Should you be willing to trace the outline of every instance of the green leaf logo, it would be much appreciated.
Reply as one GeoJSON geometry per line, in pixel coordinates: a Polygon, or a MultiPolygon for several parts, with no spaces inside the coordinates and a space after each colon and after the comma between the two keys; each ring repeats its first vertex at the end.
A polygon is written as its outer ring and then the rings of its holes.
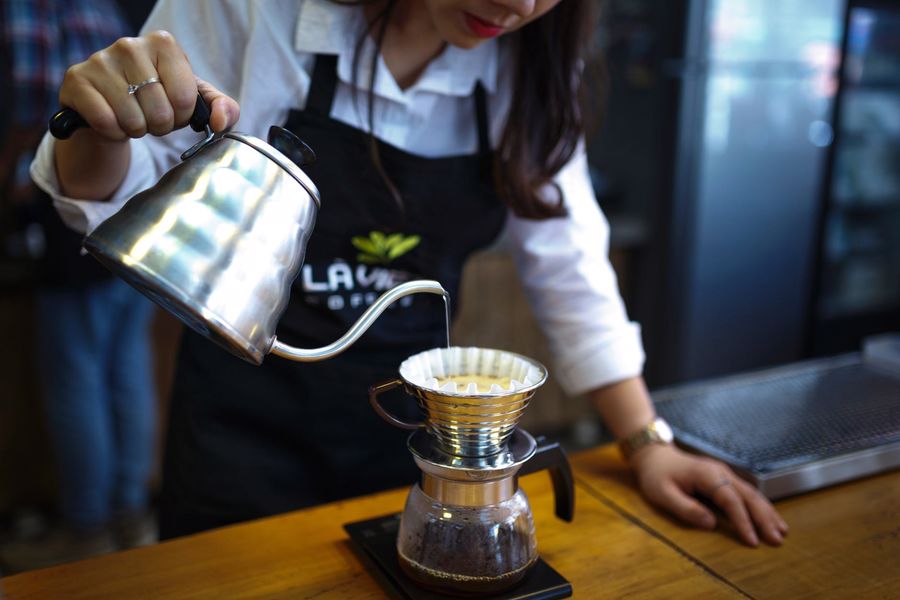
{"type": "Polygon", "coordinates": [[[353,246],[361,252],[356,257],[361,263],[370,264],[387,264],[414,249],[421,242],[421,237],[417,235],[405,236],[399,233],[388,235],[378,231],[371,231],[368,237],[356,236],[351,239],[353,246]]]}

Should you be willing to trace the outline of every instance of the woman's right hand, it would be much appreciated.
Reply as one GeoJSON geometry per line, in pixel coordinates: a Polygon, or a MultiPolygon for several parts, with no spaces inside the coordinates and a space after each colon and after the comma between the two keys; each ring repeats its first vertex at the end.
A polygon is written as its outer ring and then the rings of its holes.
{"type": "Polygon", "coordinates": [[[122,38],[67,70],[59,95],[61,105],[74,109],[86,120],[94,134],[106,141],[123,141],[129,138],[139,138],[148,133],[161,136],[186,125],[192,115],[199,91],[211,109],[210,127],[217,132],[232,126],[239,118],[239,107],[236,101],[195,76],[187,57],[172,35],[164,31],[156,31],[137,38],[122,38]],[[128,86],[154,77],[159,78],[160,82],[143,86],[132,95],[128,93],[128,86]]]}

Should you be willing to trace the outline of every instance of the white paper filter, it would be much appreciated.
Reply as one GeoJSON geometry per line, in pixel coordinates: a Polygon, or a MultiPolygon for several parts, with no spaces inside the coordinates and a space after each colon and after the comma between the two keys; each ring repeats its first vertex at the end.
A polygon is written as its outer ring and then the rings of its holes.
{"type": "Polygon", "coordinates": [[[474,347],[434,348],[409,357],[400,365],[400,373],[403,378],[414,385],[448,394],[471,396],[476,395],[503,395],[512,393],[539,383],[545,378],[544,369],[537,364],[521,356],[506,351],[474,347]],[[493,383],[489,391],[479,391],[476,382],[470,382],[464,387],[453,381],[440,385],[439,378],[467,375],[503,378],[509,377],[510,383],[508,387],[493,383]]]}

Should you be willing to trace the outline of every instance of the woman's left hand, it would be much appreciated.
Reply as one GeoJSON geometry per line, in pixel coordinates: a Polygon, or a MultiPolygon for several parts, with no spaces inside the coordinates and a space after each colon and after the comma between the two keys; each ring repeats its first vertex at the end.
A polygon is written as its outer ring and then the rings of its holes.
{"type": "Polygon", "coordinates": [[[767,498],[733,472],[727,465],[715,460],[686,453],[673,445],[657,445],[646,446],[631,458],[642,493],[652,503],[694,526],[706,529],[714,529],[716,522],[715,514],[693,496],[698,494],[706,497],[721,509],[736,529],[742,541],[750,546],[757,546],[760,538],[772,545],[780,545],[789,528],[767,498]]]}

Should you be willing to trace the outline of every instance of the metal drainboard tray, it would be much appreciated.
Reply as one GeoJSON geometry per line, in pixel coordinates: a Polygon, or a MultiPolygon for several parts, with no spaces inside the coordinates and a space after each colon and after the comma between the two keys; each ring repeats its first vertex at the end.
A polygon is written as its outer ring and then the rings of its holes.
{"type": "Polygon", "coordinates": [[[663,390],[654,394],[658,412],[671,424],[679,444],[726,461],[755,483],[770,498],[781,497],[900,466],[900,376],[867,365],[857,353],[663,390]]]}

